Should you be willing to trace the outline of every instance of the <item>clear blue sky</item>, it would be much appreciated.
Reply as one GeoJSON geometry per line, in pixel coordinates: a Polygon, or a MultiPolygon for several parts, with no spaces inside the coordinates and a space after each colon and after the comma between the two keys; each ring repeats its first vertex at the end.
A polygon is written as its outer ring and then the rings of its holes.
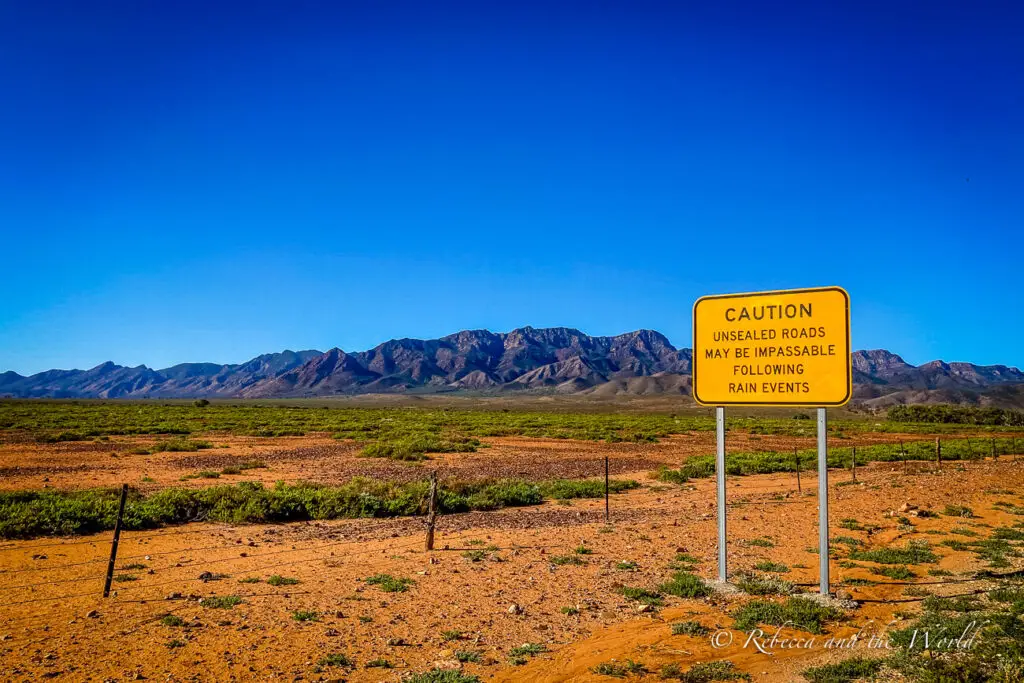
{"type": "Polygon", "coordinates": [[[0,4],[0,230],[4,247],[0,307],[0,369],[29,373],[53,367],[90,367],[104,360],[161,367],[184,361],[240,362],[261,352],[305,348],[362,350],[392,337],[434,337],[462,329],[566,325],[599,335],[655,327],[679,346],[689,345],[691,303],[702,294],[836,284],[852,293],[854,348],[888,348],[917,363],[937,358],[1024,366],[1024,39],[1024,4],[1013,2],[798,2],[602,3],[374,2],[43,2],[0,4]]]}

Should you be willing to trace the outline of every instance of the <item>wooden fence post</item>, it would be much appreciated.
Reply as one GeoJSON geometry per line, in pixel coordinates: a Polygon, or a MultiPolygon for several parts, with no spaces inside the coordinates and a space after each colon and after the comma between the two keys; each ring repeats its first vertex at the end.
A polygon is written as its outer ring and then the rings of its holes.
{"type": "Polygon", "coordinates": [[[110,554],[104,585],[103,595],[104,599],[109,597],[115,566],[120,534],[123,522],[123,516],[128,490],[128,485],[123,483],[120,496],[118,512],[115,525],[110,554]]]}
{"type": "Polygon", "coordinates": [[[605,465],[604,471],[605,477],[604,485],[605,501],[605,518],[606,524],[609,523],[610,515],[609,492],[609,460],[608,456],[605,456],[604,466],[605,465]]]}
{"type": "Polygon", "coordinates": [[[427,551],[432,551],[434,547],[434,539],[436,516],[437,478],[436,470],[431,472],[430,479],[430,485],[428,501],[427,526],[425,546],[427,551]]]}
{"type": "Polygon", "coordinates": [[[799,452],[798,448],[794,448],[795,463],[798,489],[798,495],[802,496],[802,491],[799,452]]]}

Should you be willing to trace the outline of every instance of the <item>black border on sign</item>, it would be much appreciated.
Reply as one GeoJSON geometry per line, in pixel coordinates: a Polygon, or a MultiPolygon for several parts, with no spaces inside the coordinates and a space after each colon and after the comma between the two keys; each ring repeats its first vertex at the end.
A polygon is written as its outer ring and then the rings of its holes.
{"type": "Polygon", "coordinates": [[[693,399],[700,405],[710,407],[723,406],[752,406],[811,407],[839,407],[847,404],[852,399],[852,365],[850,331],[850,298],[847,290],[837,286],[767,291],[703,296],[695,301],[692,312],[693,320],[693,352],[691,374],[693,399]],[[846,318],[846,332],[845,336],[847,367],[847,384],[845,397],[837,402],[818,403],[773,401],[757,402],[746,401],[709,403],[701,400],[697,393],[698,350],[697,345],[697,307],[702,301],[745,297],[750,297],[818,292],[836,291],[844,295],[846,318]]]}

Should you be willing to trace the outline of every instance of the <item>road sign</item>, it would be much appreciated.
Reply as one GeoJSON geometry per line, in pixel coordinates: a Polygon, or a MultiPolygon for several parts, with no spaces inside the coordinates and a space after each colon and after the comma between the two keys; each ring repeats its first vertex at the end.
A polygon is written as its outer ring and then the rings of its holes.
{"type": "Polygon", "coordinates": [[[699,404],[714,406],[842,406],[851,399],[852,377],[849,314],[849,295],[840,287],[820,288],[709,296],[698,299],[693,308],[693,396],[699,404]]]}

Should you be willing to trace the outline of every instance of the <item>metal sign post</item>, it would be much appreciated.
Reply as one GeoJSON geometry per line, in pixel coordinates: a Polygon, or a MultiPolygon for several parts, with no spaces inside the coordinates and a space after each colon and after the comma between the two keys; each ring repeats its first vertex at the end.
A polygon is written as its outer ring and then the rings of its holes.
{"type": "Polygon", "coordinates": [[[725,407],[716,407],[717,435],[716,467],[717,483],[718,546],[718,568],[719,580],[723,583],[727,581],[727,548],[726,544],[727,532],[727,518],[725,472],[725,407]]]}
{"type": "Polygon", "coordinates": [[[817,413],[818,477],[819,527],[819,567],[820,591],[822,595],[829,595],[829,532],[828,499],[827,428],[826,408],[818,408],[817,413]]]}
{"type": "MultiPolygon", "coordinates": [[[[707,296],[698,299],[693,306],[692,392],[696,403],[716,409],[717,446],[716,459],[718,538],[718,577],[723,583],[728,579],[725,434],[725,406],[766,406],[815,407],[818,412],[818,474],[820,591],[829,594],[829,547],[827,429],[826,407],[844,406],[852,397],[852,366],[850,339],[850,299],[848,293],[840,287],[815,288],[707,296]]],[[[799,485],[799,452],[795,461],[799,485]]]]}

